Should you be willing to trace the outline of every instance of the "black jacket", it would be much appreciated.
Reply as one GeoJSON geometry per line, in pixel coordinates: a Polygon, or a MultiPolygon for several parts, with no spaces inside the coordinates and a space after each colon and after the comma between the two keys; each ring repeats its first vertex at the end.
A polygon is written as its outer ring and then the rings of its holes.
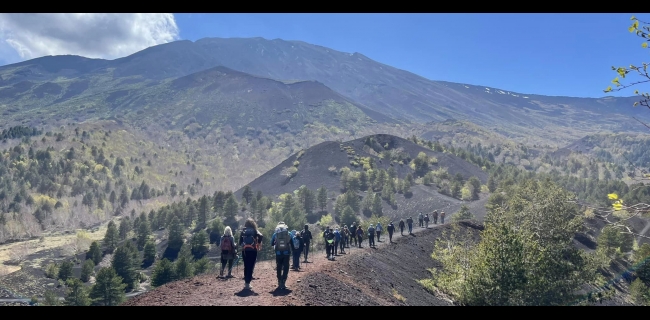
{"type": "Polygon", "coordinates": [[[400,221],[399,223],[399,227],[402,228],[406,227],[405,226],[404,221],[400,221]]]}
{"type": "Polygon", "coordinates": [[[387,226],[387,230],[389,233],[393,233],[395,229],[394,225],[392,223],[387,226]]]}
{"type": "Polygon", "coordinates": [[[303,230],[301,233],[303,243],[308,244],[310,243],[312,239],[312,235],[310,230],[303,230]]]}

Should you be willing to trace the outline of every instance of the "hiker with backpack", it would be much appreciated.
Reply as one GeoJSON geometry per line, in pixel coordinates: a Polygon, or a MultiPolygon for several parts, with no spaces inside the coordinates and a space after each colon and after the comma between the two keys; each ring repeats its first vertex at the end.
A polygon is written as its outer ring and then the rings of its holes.
{"type": "Polygon", "coordinates": [[[376,233],[377,241],[380,242],[381,242],[380,237],[381,233],[383,230],[383,228],[380,222],[378,222],[376,226],[376,233]]]}
{"type": "Polygon", "coordinates": [[[357,228],[356,233],[356,238],[358,242],[358,247],[361,248],[362,248],[362,244],[363,236],[364,232],[360,224],[357,228]]]}
{"type": "Polygon", "coordinates": [[[428,230],[428,226],[430,219],[428,214],[426,214],[424,218],[425,228],[427,228],[428,230]]]}
{"type": "Polygon", "coordinates": [[[237,253],[236,247],[231,227],[227,226],[224,231],[224,235],[220,238],[221,260],[221,264],[220,277],[224,278],[224,272],[227,264],[228,270],[227,278],[232,278],[232,273],[233,261],[236,257],[237,253]]]}
{"type": "Polygon", "coordinates": [[[292,235],[291,248],[293,255],[293,264],[291,268],[293,270],[298,271],[300,268],[299,261],[304,245],[304,243],[301,234],[295,230],[292,230],[291,233],[292,235]]]}
{"type": "Polygon", "coordinates": [[[245,290],[252,290],[250,284],[256,262],[258,252],[261,250],[261,245],[263,240],[263,236],[259,231],[257,225],[253,219],[248,218],[244,224],[244,228],[241,233],[239,243],[242,248],[242,254],[244,261],[244,270],[245,290]]]}
{"type": "Polygon", "coordinates": [[[340,245],[341,239],[341,234],[338,227],[336,227],[334,231],[334,236],[335,236],[334,240],[334,244],[333,248],[334,256],[338,255],[338,250],[340,245]]]}
{"type": "Polygon", "coordinates": [[[444,210],[443,212],[442,210],[440,216],[441,220],[441,224],[444,224],[445,214],[444,210]]]}
{"type": "Polygon", "coordinates": [[[419,227],[424,227],[424,217],[422,212],[420,212],[418,216],[419,227]]]}
{"type": "Polygon", "coordinates": [[[437,224],[438,216],[438,211],[436,210],[434,210],[433,214],[433,218],[434,224],[437,224]]]}
{"type": "Polygon", "coordinates": [[[412,234],[413,222],[412,216],[411,218],[410,216],[407,220],[408,230],[409,234],[412,234]]]}
{"type": "Polygon", "coordinates": [[[404,219],[400,219],[400,221],[398,225],[400,229],[401,235],[401,236],[405,235],[402,233],[404,232],[405,224],[403,220],[404,219]]]}
{"type": "Polygon", "coordinates": [[[368,231],[369,247],[375,247],[375,229],[373,225],[372,224],[368,227],[368,231]]]}
{"type": "Polygon", "coordinates": [[[309,231],[309,226],[305,223],[304,228],[304,229],[301,233],[301,235],[303,243],[304,259],[304,263],[308,263],[308,257],[312,236],[310,229],[309,231]]]}
{"type": "Polygon", "coordinates": [[[271,240],[271,246],[273,246],[276,254],[276,268],[278,283],[278,290],[286,289],[286,280],[289,272],[291,252],[291,243],[293,240],[293,235],[289,232],[288,227],[285,223],[281,221],[277,225],[271,240]]]}
{"type": "Polygon", "coordinates": [[[332,229],[332,227],[328,227],[328,228],[324,234],[324,238],[326,247],[327,257],[328,260],[334,261],[335,248],[334,244],[336,236],[332,229]]]}
{"type": "Polygon", "coordinates": [[[387,227],[387,231],[389,236],[389,243],[392,243],[392,236],[395,229],[395,225],[394,227],[392,220],[387,227]]]}

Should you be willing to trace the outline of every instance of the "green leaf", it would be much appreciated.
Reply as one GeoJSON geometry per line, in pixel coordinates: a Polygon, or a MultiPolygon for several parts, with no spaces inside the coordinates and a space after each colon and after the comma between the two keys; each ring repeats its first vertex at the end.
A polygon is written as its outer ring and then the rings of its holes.
{"type": "Polygon", "coordinates": [[[629,19],[632,20],[636,20],[638,19],[634,16],[633,16],[629,19]]]}
{"type": "Polygon", "coordinates": [[[609,86],[603,91],[606,92],[611,92],[612,91],[612,87],[610,86],[609,86]]]}
{"type": "Polygon", "coordinates": [[[642,47],[645,48],[649,47],[648,46],[648,44],[649,43],[646,42],[642,43],[642,47]]]}
{"type": "Polygon", "coordinates": [[[635,31],[634,27],[632,26],[631,25],[628,29],[629,32],[631,33],[635,31]]]}

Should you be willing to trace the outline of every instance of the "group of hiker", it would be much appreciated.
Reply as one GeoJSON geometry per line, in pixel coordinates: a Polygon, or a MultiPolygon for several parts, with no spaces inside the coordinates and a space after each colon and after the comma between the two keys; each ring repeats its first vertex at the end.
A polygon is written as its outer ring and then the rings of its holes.
{"type": "MultiPolygon", "coordinates": [[[[289,270],[300,270],[300,258],[304,257],[303,263],[308,263],[309,251],[313,238],[308,225],[304,225],[304,229],[300,231],[292,230],[283,222],[278,222],[270,242],[276,254],[276,268],[278,283],[278,289],[286,289],[286,282],[289,270]],[[290,267],[291,257],[293,261],[290,267]]],[[[220,277],[224,277],[224,271],[228,268],[227,278],[232,277],[233,260],[239,259],[237,247],[240,247],[244,264],[244,272],[245,290],[252,290],[251,283],[258,252],[260,251],[264,238],[259,231],[256,222],[249,217],[246,221],[239,237],[239,241],[235,242],[231,227],[226,227],[220,243],[221,255],[221,264],[220,277]]],[[[342,228],[329,226],[323,233],[325,243],[326,259],[333,261],[338,254],[346,254],[345,249],[354,246],[361,249],[364,236],[368,237],[368,247],[376,247],[375,241],[381,242],[380,238],[383,231],[382,223],[372,224],[364,231],[360,224],[353,223],[349,228],[346,224],[342,228]]],[[[420,228],[428,228],[430,219],[429,215],[420,213],[418,219],[420,228]]],[[[385,227],[391,244],[395,227],[392,221],[385,227]]],[[[410,235],[413,231],[413,220],[411,216],[405,221],[410,235]]],[[[401,235],[404,236],[405,223],[402,218],[398,225],[401,235]]],[[[438,213],[436,209],[432,214],[434,224],[438,223],[438,213]]],[[[440,216],[442,225],[444,224],[445,212],[441,211],[440,216]]]]}
{"type": "MultiPolygon", "coordinates": [[[[429,214],[424,214],[420,212],[418,217],[419,227],[424,228],[428,228],[430,220],[429,214]]],[[[432,216],[434,224],[438,224],[438,218],[440,215],[441,224],[444,224],[445,217],[446,215],[444,211],[441,211],[439,216],[437,209],[433,211],[432,216]]],[[[413,218],[409,217],[406,221],[406,226],[408,226],[408,233],[412,235],[413,225],[413,218]]],[[[404,235],[405,224],[403,220],[400,220],[399,225],[401,235],[404,235]]]]}

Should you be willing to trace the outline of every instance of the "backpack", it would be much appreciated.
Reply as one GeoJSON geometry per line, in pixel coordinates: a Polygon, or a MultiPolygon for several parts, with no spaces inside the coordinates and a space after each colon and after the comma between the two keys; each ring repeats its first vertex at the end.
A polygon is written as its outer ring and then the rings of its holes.
{"type": "Polygon", "coordinates": [[[291,239],[288,229],[286,225],[281,225],[277,227],[276,227],[275,231],[276,235],[275,244],[275,250],[278,251],[288,251],[290,250],[289,246],[289,242],[291,239]]]}
{"type": "Polygon", "coordinates": [[[339,231],[334,231],[335,236],[336,240],[336,241],[340,241],[341,236],[339,231]]]}
{"type": "Polygon", "coordinates": [[[243,250],[246,251],[250,251],[255,250],[255,252],[258,248],[258,245],[257,240],[255,237],[256,235],[255,230],[251,228],[248,228],[244,230],[244,234],[243,243],[244,243],[243,250]]]}
{"type": "Polygon", "coordinates": [[[299,249],[300,247],[300,238],[296,237],[295,235],[293,239],[293,244],[295,249],[299,249]]]}
{"type": "Polygon", "coordinates": [[[368,229],[369,234],[373,235],[375,232],[375,228],[372,227],[368,229]]]}
{"type": "Polygon", "coordinates": [[[230,251],[234,249],[232,238],[231,236],[223,236],[221,242],[221,251],[230,251]]]}

